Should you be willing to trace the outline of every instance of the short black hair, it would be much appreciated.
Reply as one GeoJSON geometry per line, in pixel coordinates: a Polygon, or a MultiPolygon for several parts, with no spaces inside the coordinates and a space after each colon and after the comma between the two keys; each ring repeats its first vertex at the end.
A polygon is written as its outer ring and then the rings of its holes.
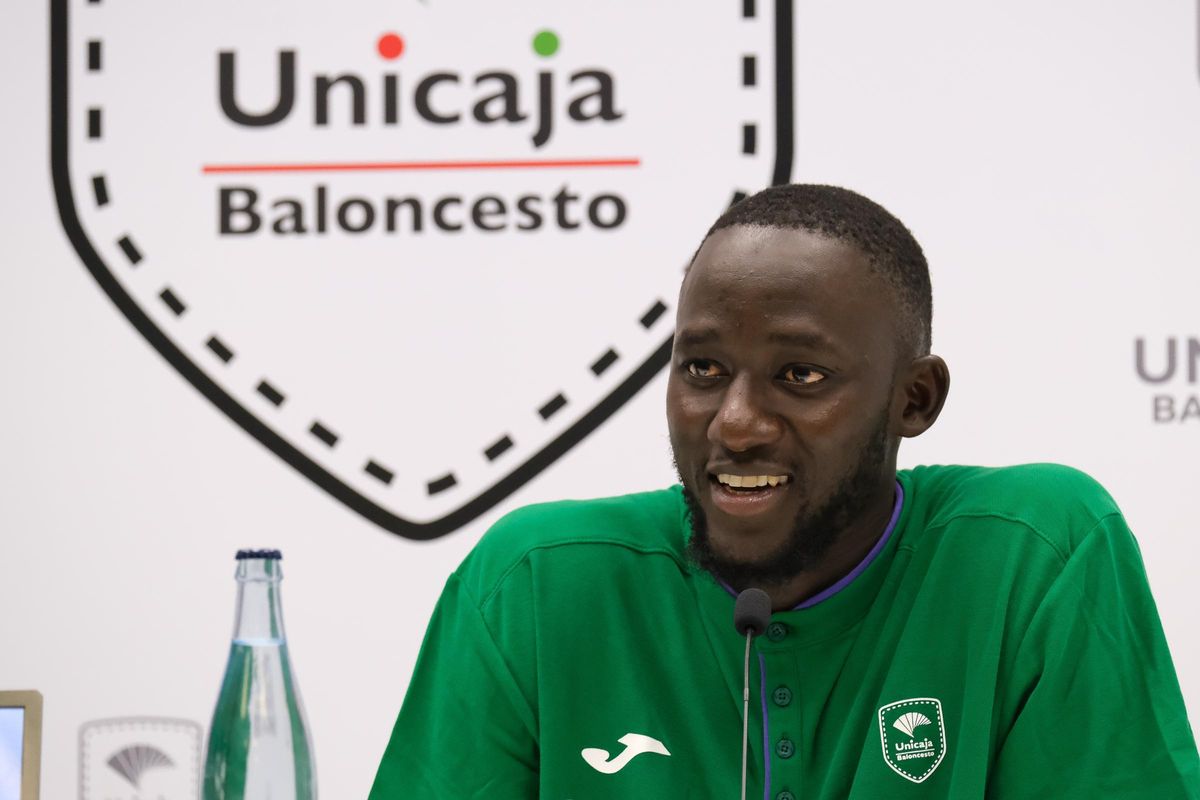
{"type": "Polygon", "coordinates": [[[811,184],[795,184],[770,187],[735,203],[712,225],[705,238],[722,229],[737,225],[760,226],[811,231],[855,246],[866,256],[871,267],[896,290],[902,333],[918,355],[929,354],[931,344],[932,294],[927,261],[919,244],[903,223],[879,204],[853,191],[835,186],[811,184]]]}

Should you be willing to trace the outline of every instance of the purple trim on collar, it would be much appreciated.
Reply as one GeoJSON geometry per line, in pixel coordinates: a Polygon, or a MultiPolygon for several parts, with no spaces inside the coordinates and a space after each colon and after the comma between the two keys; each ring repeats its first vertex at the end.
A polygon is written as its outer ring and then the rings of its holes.
{"type": "Polygon", "coordinates": [[[765,659],[761,651],[759,655],[760,667],[760,692],[762,711],[763,735],[763,753],[765,769],[764,786],[764,800],[770,800],[771,780],[771,753],[769,749],[769,735],[766,684],[766,672],[765,659]]]}
{"type": "MultiPolygon", "coordinates": [[[[903,487],[896,480],[896,494],[891,518],[877,542],[859,564],[846,575],[828,588],[796,606],[791,610],[802,610],[813,606],[831,597],[845,588],[857,578],[873,561],[883,549],[894,530],[901,513],[904,497],[903,487]]],[[[716,581],[732,596],[736,598],[738,594],[728,583],[719,577],[713,576],[716,581]]]]}
{"type": "Polygon", "coordinates": [[[877,542],[859,564],[842,578],[824,590],[794,607],[793,610],[802,610],[813,606],[833,596],[845,588],[857,578],[874,560],[885,546],[896,526],[902,509],[904,494],[900,483],[896,481],[896,495],[893,509],[889,522],[877,542]]]}

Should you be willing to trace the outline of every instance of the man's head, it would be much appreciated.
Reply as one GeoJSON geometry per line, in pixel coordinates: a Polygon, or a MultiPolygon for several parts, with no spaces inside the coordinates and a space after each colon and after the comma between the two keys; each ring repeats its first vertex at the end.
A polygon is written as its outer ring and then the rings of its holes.
{"type": "Polygon", "coordinates": [[[929,354],[931,344],[932,293],[927,262],[919,244],[902,222],[877,203],[848,189],[825,185],[799,184],[770,187],[731,206],[709,229],[705,241],[717,231],[736,225],[745,225],[809,231],[853,245],[865,256],[872,269],[892,287],[900,314],[898,319],[901,335],[917,355],[929,354]]]}
{"type": "Polygon", "coordinates": [[[918,435],[936,420],[948,387],[948,371],[940,358],[929,355],[930,297],[928,270],[919,246],[901,223],[879,205],[842,188],[819,186],[788,186],[771,188],[736,205],[716,222],[696,255],[681,288],[668,394],[668,419],[673,452],[693,516],[692,553],[702,565],[736,585],[780,584],[817,564],[839,541],[882,525],[890,506],[899,438],[918,435]]]}

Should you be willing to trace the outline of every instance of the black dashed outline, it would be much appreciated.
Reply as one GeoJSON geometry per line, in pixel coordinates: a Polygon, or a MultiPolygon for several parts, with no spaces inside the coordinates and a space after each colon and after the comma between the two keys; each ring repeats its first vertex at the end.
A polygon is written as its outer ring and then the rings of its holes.
{"type": "Polygon", "coordinates": [[[639,321],[643,328],[649,330],[668,308],[661,299],[656,301],[640,318],[639,321]]]}
{"type": "Polygon", "coordinates": [[[615,349],[610,348],[592,364],[590,369],[595,376],[599,377],[614,363],[618,360],[619,356],[615,349]]]}
{"type": "Polygon", "coordinates": [[[116,242],[132,266],[136,266],[144,257],[128,235],[124,235],[116,242]]]}
{"type": "Polygon", "coordinates": [[[488,461],[494,461],[500,456],[514,446],[514,443],[510,436],[506,434],[484,450],[484,455],[488,461]]]}
{"type": "Polygon", "coordinates": [[[564,394],[560,392],[553,397],[536,410],[538,414],[543,420],[548,420],[560,410],[565,407],[568,403],[567,399],[564,394]]]}
{"type": "Polygon", "coordinates": [[[757,126],[753,123],[748,123],[743,125],[742,130],[742,155],[755,155],[757,147],[757,126]]]}
{"type": "Polygon", "coordinates": [[[175,295],[169,287],[164,287],[159,295],[160,298],[169,309],[178,317],[183,315],[187,308],[186,304],[175,295]]]}
{"type": "Polygon", "coordinates": [[[93,175],[92,182],[93,191],[97,207],[103,207],[109,203],[109,196],[107,188],[105,175],[93,175]]]}
{"type": "Polygon", "coordinates": [[[395,477],[394,472],[379,464],[374,460],[370,458],[362,470],[386,485],[390,485],[395,477]]]}
{"type": "Polygon", "coordinates": [[[285,395],[265,379],[262,379],[256,387],[257,393],[277,407],[281,407],[286,400],[285,395]]]}
{"type": "Polygon", "coordinates": [[[215,335],[212,335],[205,343],[206,347],[222,361],[227,364],[231,362],[235,356],[234,352],[215,335]]]}
{"type": "Polygon", "coordinates": [[[757,84],[757,64],[756,55],[744,55],[742,59],[742,84],[743,88],[754,88],[757,84]]]}
{"type": "MultiPolygon", "coordinates": [[[[151,322],[115,279],[82,230],[74,204],[69,170],[68,107],[67,0],[51,0],[51,147],[53,180],[60,216],[72,244],[102,288],[140,333],[196,388],[238,424],[292,466],[353,509],[391,532],[415,539],[432,539],[465,524],[534,476],[587,435],[649,381],[670,360],[670,336],[615,389],[526,462],[461,507],[431,523],[413,523],[376,506],[314,462],[305,459],[285,439],[256,418],[209,378],[151,322]]],[[[772,184],[786,183],[790,178],[793,155],[792,62],[792,0],[775,0],[775,157],[772,184]]],[[[87,40],[86,57],[88,72],[103,71],[103,40],[87,40]]],[[[103,113],[100,105],[87,108],[87,136],[94,141],[103,137],[103,113]]],[[[752,88],[758,85],[757,62],[755,55],[740,56],[742,86],[752,88]]],[[[97,208],[110,204],[106,177],[101,174],[91,178],[97,208]]],[[[206,347],[227,365],[235,355],[215,334],[206,341],[206,347]]],[[[483,451],[491,462],[515,446],[507,433],[483,451]]],[[[742,125],[743,153],[752,156],[758,150],[756,125],[742,125]]],[[[340,437],[315,420],[308,432],[332,448],[340,437]]],[[[132,266],[144,258],[127,234],[117,242],[132,266]]],[[[430,495],[458,485],[454,472],[426,483],[430,495]]],[[[363,470],[389,485],[395,473],[370,459],[363,470]]],[[[658,300],[639,321],[648,331],[668,308],[658,300]]],[[[188,307],[167,287],[158,296],[179,317],[188,307]]],[[[537,410],[546,420],[568,403],[561,392],[537,410]]],[[[589,367],[598,378],[618,357],[611,348],[589,367]]],[[[258,392],[279,407],[285,397],[264,380],[258,385],[258,392]]],[[[757,18],[756,0],[741,0],[743,18],[757,18]]],[[[737,190],[732,203],[744,198],[747,192],[737,190]]],[[[101,0],[87,0],[92,6],[101,0]]]]}
{"type": "Polygon", "coordinates": [[[332,449],[337,444],[339,437],[320,422],[315,419],[309,429],[309,431],[312,435],[332,449]]]}
{"type": "Polygon", "coordinates": [[[453,473],[449,473],[441,477],[428,482],[427,485],[427,494],[432,495],[440,493],[457,485],[457,479],[453,473]]]}

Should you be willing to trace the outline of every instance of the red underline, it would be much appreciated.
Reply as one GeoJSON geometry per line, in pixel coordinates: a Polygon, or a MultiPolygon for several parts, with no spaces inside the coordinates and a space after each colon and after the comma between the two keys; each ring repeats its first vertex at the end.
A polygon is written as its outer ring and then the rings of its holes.
{"type": "Polygon", "coordinates": [[[505,160],[451,161],[361,162],[280,164],[211,164],[202,166],[202,174],[309,172],[452,170],[516,169],[623,167],[639,167],[641,162],[640,158],[624,158],[505,160]]]}

